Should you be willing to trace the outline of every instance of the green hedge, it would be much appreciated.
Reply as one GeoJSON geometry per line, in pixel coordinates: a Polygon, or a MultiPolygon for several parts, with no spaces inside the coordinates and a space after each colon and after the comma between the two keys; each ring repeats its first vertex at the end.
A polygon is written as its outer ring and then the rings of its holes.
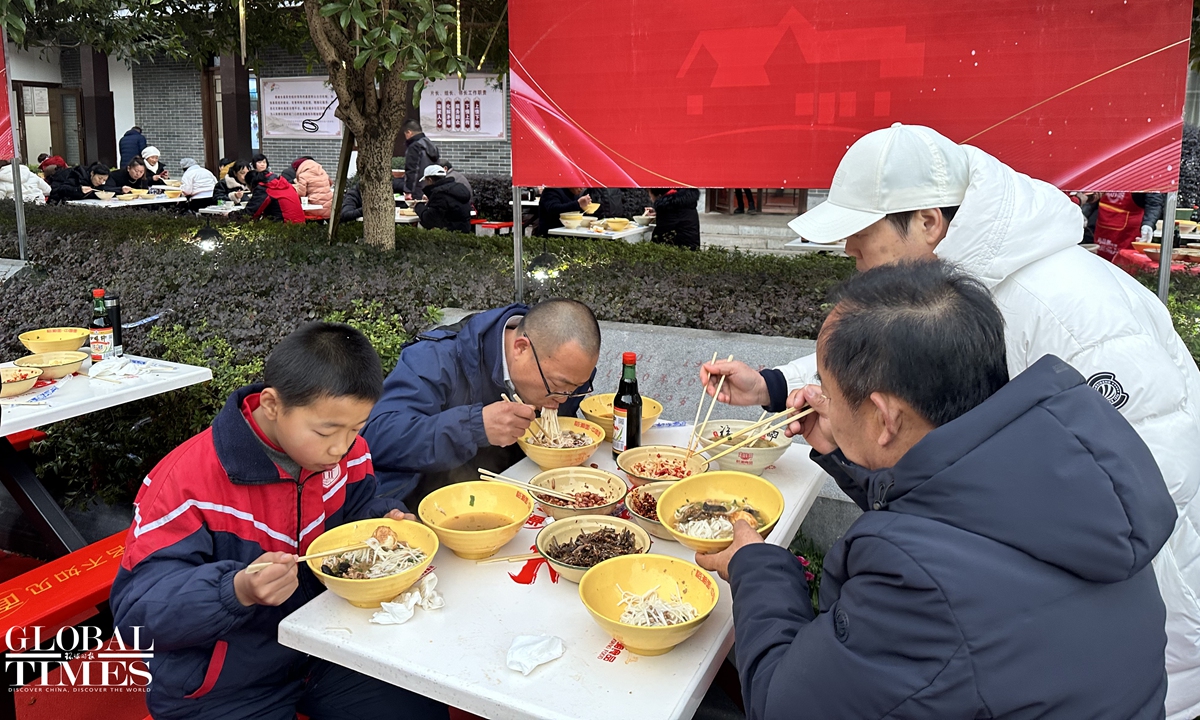
{"type": "MultiPolygon", "coordinates": [[[[24,354],[16,335],[25,330],[45,326],[85,324],[90,316],[90,289],[101,286],[120,293],[125,323],[159,313],[161,321],[126,332],[127,351],[212,367],[214,382],[50,426],[48,440],[36,446],[42,476],[62,499],[79,502],[97,494],[108,501],[128,500],[151,466],[178,443],[204,428],[233,389],[260,376],[263,358],[280,338],[305,321],[316,319],[344,320],[366,331],[390,370],[405,339],[435,320],[436,307],[487,308],[513,301],[512,238],[472,236],[398,227],[396,252],[382,252],[360,244],[361,224],[349,224],[329,243],[324,225],[287,226],[270,223],[212,223],[226,236],[214,251],[204,252],[193,237],[204,222],[160,212],[50,207],[28,208],[31,271],[4,286],[9,302],[0,307],[0,331],[7,359],[24,354]]],[[[601,319],[810,338],[822,322],[824,296],[829,287],[854,271],[849,260],[820,256],[782,258],[717,251],[691,252],[667,246],[581,239],[555,239],[547,246],[565,262],[561,277],[529,289],[529,300],[564,294],[589,303],[601,319]]],[[[0,256],[16,257],[14,217],[0,210],[0,256]]]]}

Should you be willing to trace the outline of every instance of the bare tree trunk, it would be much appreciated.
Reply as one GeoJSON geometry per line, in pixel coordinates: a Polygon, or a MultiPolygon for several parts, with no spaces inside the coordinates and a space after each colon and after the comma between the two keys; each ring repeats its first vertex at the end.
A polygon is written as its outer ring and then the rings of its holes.
{"type": "Polygon", "coordinates": [[[358,138],[359,159],[358,163],[364,224],[364,239],[368,244],[385,249],[395,249],[395,208],[390,169],[394,138],[386,133],[376,134],[358,138]]]}

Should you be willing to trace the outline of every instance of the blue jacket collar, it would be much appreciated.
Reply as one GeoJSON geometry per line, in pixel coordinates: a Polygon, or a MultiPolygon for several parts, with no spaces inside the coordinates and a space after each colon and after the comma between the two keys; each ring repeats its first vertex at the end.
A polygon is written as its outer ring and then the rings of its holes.
{"type": "Polygon", "coordinates": [[[282,477],[278,467],[268,457],[262,445],[242,413],[242,405],[245,398],[264,389],[264,385],[260,383],[246,386],[234,392],[214,420],[212,427],[214,445],[219,461],[232,482],[243,485],[260,485],[278,482],[292,482],[289,478],[282,477]]]}

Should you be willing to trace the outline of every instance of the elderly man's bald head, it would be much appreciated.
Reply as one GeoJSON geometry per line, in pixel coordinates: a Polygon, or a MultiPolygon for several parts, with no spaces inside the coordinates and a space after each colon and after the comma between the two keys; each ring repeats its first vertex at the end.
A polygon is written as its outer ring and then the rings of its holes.
{"type": "Polygon", "coordinates": [[[567,343],[574,342],[588,355],[595,356],[599,354],[601,339],[600,331],[596,318],[588,306],[575,300],[555,298],[539,303],[532,307],[520,323],[518,331],[536,340],[540,351],[550,355],[567,343]]]}

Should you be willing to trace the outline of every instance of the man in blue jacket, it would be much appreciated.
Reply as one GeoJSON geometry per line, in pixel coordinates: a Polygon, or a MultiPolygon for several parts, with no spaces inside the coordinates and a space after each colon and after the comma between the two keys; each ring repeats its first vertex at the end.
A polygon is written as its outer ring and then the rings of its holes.
{"type": "Polygon", "coordinates": [[[1152,455],[1129,423],[1069,365],[1049,354],[1009,382],[1001,314],[984,288],[952,266],[935,262],[882,266],[846,282],[818,338],[817,361],[822,386],[806,387],[805,396],[817,412],[801,422],[815,459],[865,512],[825,556],[819,615],[813,612],[802,566],[785,549],[766,544],[745,522],[738,522],[730,549],[696,559],[728,580],[732,588],[737,660],[748,718],[1163,718],[1166,689],[1164,607],[1150,562],[1173,530],[1176,510],[1152,455]]]}
{"type": "Polygon", "coordinates": [[[557,409],[559,415],[575,415],[580,399],[590,392],[600,347],[600,330],[592,311],[581,302],[553,298],[531,307],[517,304],[472,315],[456,325],[425,332],[403,348],[397,367],[386,378],[383,393],[362,433],[370,445],[381,494],[406,500],[412,506],[432,490],[454,482],[477,479],[480,466],[499,472],[523,457],[516,443],[541,408],[557,409]],[[518,396],[522,402],[505,402],[501,395],[518,396]]]}
{"type": "Polygon", "coordinates": [[[123,136],[118,143],[120,158],[120,168],[128,167],[133,158],[139,156],[148,143],[139,126],[132,126],[123,136]]]}

